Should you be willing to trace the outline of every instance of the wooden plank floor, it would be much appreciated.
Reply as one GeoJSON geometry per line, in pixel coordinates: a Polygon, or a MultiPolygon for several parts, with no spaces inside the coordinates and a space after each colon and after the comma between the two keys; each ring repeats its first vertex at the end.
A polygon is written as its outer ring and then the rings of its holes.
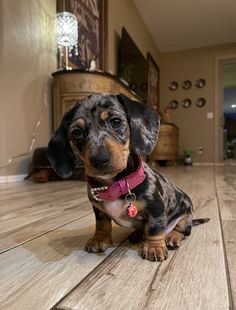
{"type": "Polygon", "coordinates": [[[140,246],[130,244],[126,239],[131,230],[114,225],[113,232],[114,245],[103,254],[90,254],[84,251],[86,241],[94,232],[94,216],[86,195],[86,183],[75,181],[62,181],[43,184],[35,184],[29,181],[4,185],[0,186],[0,309],[26,310],[63,309],[103,309],[116,309],[201,310],[219,310],[234,309],[236,299],[236,167],[221,167],[163,167],[158,170],[168,176],[191,197],[195,210],[195,217],[211,217],[210,223],[195,227],[192,234],[177,251],[169,251],[169,258],[163,263],[144,261],[140,256],[140,246]]]}

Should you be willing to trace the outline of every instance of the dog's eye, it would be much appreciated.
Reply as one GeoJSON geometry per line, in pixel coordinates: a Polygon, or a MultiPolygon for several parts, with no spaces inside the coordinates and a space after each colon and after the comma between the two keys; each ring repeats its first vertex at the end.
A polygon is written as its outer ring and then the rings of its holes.
{"type": "Polygon", "coordinates": [[[81,138],[82,136],[82,129],[78,127],[73,129],[72,129],[71,133],[72,135],[76,140],[81,138]]]}
{"type": "Polygon", "coordinates": [[[115,118],[110,119],[110,123],[113,128],[119,128],[121,126],[122,122],[123,121],[119,118],[117,117],[113,117],[115,118]]]}

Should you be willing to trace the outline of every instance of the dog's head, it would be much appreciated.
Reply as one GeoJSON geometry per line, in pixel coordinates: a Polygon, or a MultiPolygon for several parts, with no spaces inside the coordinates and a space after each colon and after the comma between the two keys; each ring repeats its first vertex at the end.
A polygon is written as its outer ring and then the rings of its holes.
{"type": "Polygon", "coordinates": [[[69,177],[72,173],[76,162],[74,149],[76,149],[84,163],[86,174],[94,177],[111,178],[126,168],[128,159],[130,152],[145,156],[151,153],[158,139],[159,127],[159,115],[147,106],[138,102],[131,100],[123,94],[119,95],[102,94],[100,95],[92,95],[79,101],[69,111],[64,114],[60,125],[56,130],[51,139],[48,146],[48,158],[56,172],[63,177],[69,177]]]}

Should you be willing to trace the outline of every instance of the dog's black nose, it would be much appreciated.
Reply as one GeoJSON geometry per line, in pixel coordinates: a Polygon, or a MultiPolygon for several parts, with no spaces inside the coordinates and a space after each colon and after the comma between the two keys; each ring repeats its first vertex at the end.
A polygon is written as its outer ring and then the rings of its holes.
{"type": "Polygon", "coordinates": [[[95,168],[100,169],[107,168],[109,164],[110,160],[110,158],[109,154],[100,153],[90,157],[90,161],[91,163],[95,168]]]}

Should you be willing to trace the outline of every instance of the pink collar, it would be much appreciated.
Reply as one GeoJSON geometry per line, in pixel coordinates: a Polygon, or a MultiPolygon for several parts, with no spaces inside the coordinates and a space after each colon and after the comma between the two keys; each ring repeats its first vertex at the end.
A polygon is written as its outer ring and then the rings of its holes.
{"type": "Polygon", "coordinates": [[[99,187],[94,188],[92,185],[92,178],[88,176],[86,176],[89,186],[90,184],[91,193],[94,199],[98,201],[109,200],[115,200],[121,196],[126,195],[129,191],[133,189],[142,183],[146,177],[143,167],[142,162],[142,160],[140,156],[138,156],[138,160],[139,162],[137,170],[133,172],[129,175],[125,177],[120,180],[113,183],[109,186],[99,187]]]}

